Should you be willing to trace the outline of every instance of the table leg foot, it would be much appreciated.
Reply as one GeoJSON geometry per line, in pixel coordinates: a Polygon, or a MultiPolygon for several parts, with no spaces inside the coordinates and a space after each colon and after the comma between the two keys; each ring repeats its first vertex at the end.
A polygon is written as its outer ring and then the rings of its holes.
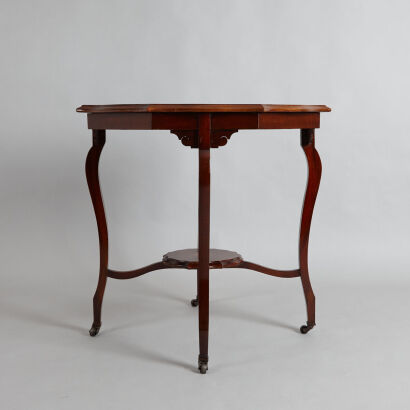
{"type": "Polygon", "coordinates": [[[93,324],[90,330],[89,329],[89,333],[91,337],[96,337],[94,336],[98,335],[101,325],[97,326],[93,324]]]}
{"type": "Polygon", "coordinates": [[[206,373],[208,369],[208,358],[205,359],[200,357],[198,359],[198,368],[201,374],[206,374],[206,373]]]}
{"type": "Polygon", "coordinates": [[[310,324],[308,321],[306,325],[302,325],[300,328],[300,332],[303,334],[305,334],[309,332],[315,325],[316,324],[310,324]]]}

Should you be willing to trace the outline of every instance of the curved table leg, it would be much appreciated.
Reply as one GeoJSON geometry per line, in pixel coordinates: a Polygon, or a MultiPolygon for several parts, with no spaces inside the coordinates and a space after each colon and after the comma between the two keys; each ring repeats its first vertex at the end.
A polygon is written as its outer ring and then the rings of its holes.
{"type": "Polygon", "coordinates": [[[310,229],[312,216],[320,182],[322,169],[321,162],[319,155],[315,148],[315,133],[314,129],[301,129],[301,145],[306,155],[308,166],[308,178],[302,212],[300,227],[299,252],[300,274],[307,307],[307,324],[300,328],[301,333],[306,333],[315,326],[315,296],[309,279],[308,260],[308,246],[310,229]]]}
{"type": "Polygon", "coordinates": [[[199,118],[199,180],[198,235],[198,267],[197,271],[198,301],[199,307],[198,311],[199,323],[199,343],[200,351],[198,359],[198,368],[202,374],[206,373],[208,366],[208,344],[209,322],[209,253],[210,231],[210,143],[211,123],[210,114],[201,114],[199,118]]]}
{"type": "Polygon", "coordinates": [[[98,227],[100,254],[100,259],[99,278],[98,283],[93,300],[93,304],[94,318],[92,326],[89,332],[91,336],[96,336],[101,326],[101,310],[105,287],[107,280],[108,252],[108,234],[105,214],[102,196],[99,182],[98,169],[100,156],[106,139],[105,130],[93,130],[93,144],[87,156],[86,163],[86,174],[89,190],[93,205],[98,227]]]}

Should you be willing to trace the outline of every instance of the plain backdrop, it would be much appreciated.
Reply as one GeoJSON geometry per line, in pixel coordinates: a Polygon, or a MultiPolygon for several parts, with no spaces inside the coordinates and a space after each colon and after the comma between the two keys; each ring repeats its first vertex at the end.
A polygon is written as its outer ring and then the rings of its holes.
{"type": "MultiPolygon", "coordinates": [[[[408,409],[409,326],[410,170],[409,114],[410,88],[409,22],[410,4],[407,0],[280,0],[240,0],[17,1],[0,1],[0,193],[0,322],[0,408],[5,409],[201,409],[319,409],[408,409]],[[74,112],[80,104],[113,104],[117,103],[214,103],[327,104],[333,112],[323,114],[315,142],[323,164],[322,181],[312,223],[309,254],[311,278],[317,299],[317,327],[305,337],[296,331],[306,320],[302,288],[298,279],[286,280],[241,270],[211,271],[210,369],[205,377],[195,371],[198,346],[196,310],[188,306],[196,288],[194,271],[158,271],[128,282],[109,280],[104,301],[102,331],[95,340],[87,336],[92,320],[91,300],[98,278],[98,234],[84,174],[84,162],[92,140],[85,115],[74,112]]],[[[167,251],[196,246],[197,222],[197,152],[181,145],[176,136],[166,131],[109,131],[99,166],[110,236],[109,266],[114,269],[133,269],[159,260],[167,251]]],[[[306,182],[306,163],[297,130],[279,131],[241,131],[233,135],[227,146],[211,151],[211,246],[238,251],[248,260],[275,268],[293,269],[298,267],[297,250],[300,211],[306,182]]]]}

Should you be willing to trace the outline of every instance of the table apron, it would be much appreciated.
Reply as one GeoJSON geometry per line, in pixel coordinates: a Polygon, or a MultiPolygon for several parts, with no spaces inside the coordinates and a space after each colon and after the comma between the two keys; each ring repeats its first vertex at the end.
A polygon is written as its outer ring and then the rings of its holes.
{"type": "MultiPolygon", "coordinates": [[[[195,113],[92,113],[88,115],[88,129],[137,130],[198,130],[198,122],[199,114],[195,113]]],[[[211,129],[216,130],[239,129],[311,129],[320,127],[320,112],[279,113],[211,113],[211,129]]]]}

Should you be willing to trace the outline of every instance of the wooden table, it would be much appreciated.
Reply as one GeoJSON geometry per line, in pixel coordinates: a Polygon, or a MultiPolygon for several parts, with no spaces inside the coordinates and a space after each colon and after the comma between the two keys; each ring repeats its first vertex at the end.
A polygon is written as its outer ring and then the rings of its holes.
{"type": "Polygon", "coordinates": [[[158,104],[137,105],[84,105],[77,108],[77,112],[87,113],[88,121],[88,128],[92,129],[93,143],[86,160],[86,176],[97,221],[100,247],[100,264],[98,285],[93,299],[94,319],[90,332],[90,336],[96,336],[101,326],[101,308],[107,278],[130,279],[155,270],[173,268],[181,268],[197,270],[197,298],[191,301],[192,306],[198,306],[199,314],[199,347],[198,368],[201,373],[206,373],[208,366],[209,292],[209,269],[236,268],[251,269],[268,275],[286,278],[300,277],[307,306],[307,323],[300,328],[301,333],[305,334],[315,326],[315,297],[310,283],[308,267],[308,243],[312,215],[321,177],[321,163],[319,155],[315,148],[315,129],[320,127],[320,112],[330,112],[329,108],[323,105],[262,105],[258,104],[242,105],[177,104],[164,105],[158,104]],[[179,138],[183,145],[198,149],[199,157],[199,198],[198,227],[198,249],[186,249],[168,253],[158,262],[132,271],[116,271],[108,268],[108,233],[98,173],[99,160],[106,138],[106,130],[156,130],[168,130],[179,138]],[[210,248],[210,149],[226,145],[231,136],[242,129],[300,129],[301,145],[307,159],[308,169],[308,178],[301,218],[299,244],[299,268],[292,270],[276,270],[243,260],[241,256],[235,252],[210,248]]]}

